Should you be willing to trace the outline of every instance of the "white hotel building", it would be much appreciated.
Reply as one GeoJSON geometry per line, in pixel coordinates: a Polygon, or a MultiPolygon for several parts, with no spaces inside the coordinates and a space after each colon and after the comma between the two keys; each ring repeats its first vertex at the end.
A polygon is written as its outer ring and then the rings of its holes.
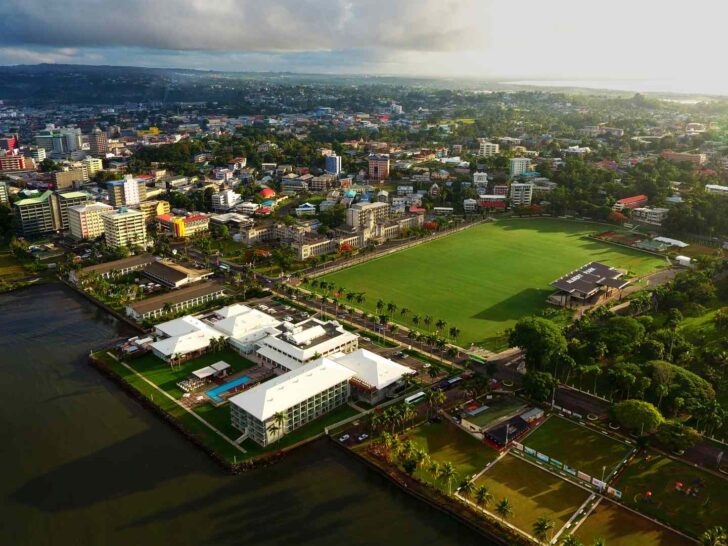
{"type": "Polygon", "coordinates": [[[110,212],[114,210],[111,206],[100,203],[68,207],[68,216],[69,228],[72,236],[77,239],[94,239],[104,234],[104,224],[101,217],[103,213],[110,212]]]}
{"type": "Polygon", "coordinates": [[[322,416],[347,402],[350,395],[350,380],[357,374],[348,368],[331,360],[322,357],[241,393],[230,399],[232,425],[246,436],[262,446],[266,446],[288,433],[322,416]]]}

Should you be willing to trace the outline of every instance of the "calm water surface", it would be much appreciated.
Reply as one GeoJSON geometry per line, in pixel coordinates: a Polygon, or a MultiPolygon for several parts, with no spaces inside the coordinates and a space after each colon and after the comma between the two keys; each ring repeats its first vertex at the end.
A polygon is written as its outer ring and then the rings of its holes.
{"type": "Polygon", "coordinates": [[[124,394],[116,386],[84,362],[89,351],[132,332],[64,286],[54,285],[31,288],[0,296],[0,467],[0,546],[87,545],[210,545],[347,544],[488,545],[487,541],[451,519],[407,496],[386,481],[322,440],[297,451],[275,466],[236,477],[228,476],[177,433],[124,394]]]}

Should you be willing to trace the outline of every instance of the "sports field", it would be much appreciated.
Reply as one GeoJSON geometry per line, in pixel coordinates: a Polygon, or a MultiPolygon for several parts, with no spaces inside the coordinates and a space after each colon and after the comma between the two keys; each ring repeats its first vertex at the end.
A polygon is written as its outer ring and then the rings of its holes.
{"type": "Polygon", "coordinates": [[[365,292],[366,298],[360,307],[371,314],[375,312],[378,299],[409,309],[410,313],[403,318],[397,311],[392,320],[411,326],[412,315],[432,316],[432,325],[427,327],[420,323],[419,330],[432,330],[436,321],[441,319],[460,329],[459,344],[466,346],[473,342],[492,348],[503,348],[504,331],[522,316],[536,313],[547,307],[546,298],[553,292],[548,283],[591,261],[600,261],[639,275],[649,273],[664,264],[664,260],[642,252],[583,238],[602,228],[598,225],[557,219],[507,219],[493,223],[480,225],[455,234],[352,267],[323,277],[350,292],[365,292]]]}
{"type": "Polygon", "coordinates": [[[728,504],[728,481],[681,462],[650,452],[648,461],[643,456],[637,457],[630,463],[615,486],[623,492],[622,500],[631,508],[666,522],[692,536],[698,536],[707,529],[717,525],[726,525],[726,508],[728,504]],[[682,491],[676,491],[676,481],[682,484],[682,491]]]}
{"type": "Polygon", "coordinates": [[[504,498],[508,498],[512,506],[513,514],[508,521],[526,532],[531,533],[534,522],[542,516],[554,522],[554,532],[561,528],[577,510],[590,494],[574,485],[534,466],[512,455],[507,455],[498,461],[476,481],[475,486],[486,485],[493,497],[493,503],[486,508],[492,512],[494,505],[504,498]]]}
{"type": "MultiPolygon", "coordinates": [[[[448,462],[452,463],[456,470],[457,476],[456,484],[463,478],[473,476],[482,470],[487,464],[498,456],[498,452],[448,422],[427,423],[416,428],[407,438],[412,440],[420,449],[424,449],[431,459],[443,464],[448,462]]],[[[423,470],[418,470],[418,476],[432,483],[432,478],[423,470]]]]}
{"type": "Polygon", "coordinates": [[[523,440],[523,444],[587,474],[601,479],[603,469],[606,477],[629,452],[631,448],[625,444],[563,418],[556,416],[552,416],[523,440]]]}
{"type": "Polygon", "coordinates": [[[577,529],[576,536],[584,544],[593,544],[595,540],[600,538],[604,540],[608,546],[682,546],[686,544],[685,538],[645,518],[627,510],[610,501],[603,500],[582,524],[577,529]]]}

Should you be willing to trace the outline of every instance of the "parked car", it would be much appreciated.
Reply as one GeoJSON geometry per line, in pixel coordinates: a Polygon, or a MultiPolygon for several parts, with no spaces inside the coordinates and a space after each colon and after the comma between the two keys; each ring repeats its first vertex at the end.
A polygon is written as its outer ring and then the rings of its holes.
{"type": "Polygon", "coordinates": [[[350,435],[347,433],[340,437],[339,440],[342,444],[350,439],[350,435]]]}
{"type": "Polygon", "coordinates": [[[367,433],[363,433],[358,436],[358,441],[361,442],[367,439],[368,438],[368,434],[367,433]]]}

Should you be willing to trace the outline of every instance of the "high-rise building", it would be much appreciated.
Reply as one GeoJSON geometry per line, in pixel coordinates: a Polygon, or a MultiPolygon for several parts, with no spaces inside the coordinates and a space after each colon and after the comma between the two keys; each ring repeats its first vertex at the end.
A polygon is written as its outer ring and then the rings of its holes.
{"type": "Polygon", "coordinates": [[[53,192],[49,190],[38,196],[19,200],[15,204],[16,217],[18,221],[18,230],[24,236],[32,236],[53,233],[56,229],[56,224],[54,216],[54,209],[52,201],[53,192]]]}
{"type": "Polygon", "coordinates": [[[102,160],[98,158],[86,157],[83,161],[83,163],[86,167],[88,176],[92,176],[98,172],[103,171],[103,164],[102,160]]]}
{"type": "Polygon", "coordinates": [[[213,210],[220,212],[228,211],[236,205],[241,199],[241,195],[229,189],[228,190],[224,190],[212,195],[212,204],[213,210]]]}
{"type": "Polygon", "coordinates": [[[47,154],[45,149],[40,147],[35,147],[30,149],[30,156],[34,161],[37,165],[47,158],[47,154]]]}
{"type": "Polygon", "coordinates": [[[341,157],[333,153],[325,158],[325,171],[330,174],[337,175],[341,172],[342,164],[341,157]]]}
{"type": "Polygon", "coordinates": [[[141,212],[123,207],[111,212],[107,212],[100,215],[103,223],[106,243],[109,247],[116,248],[124,246],[129,247],[146,245],[146,225],[144,221],[144,216],[141,212]]]}
{"type": "Polygon", "coordinates": [[[9,136],[0,136],[0,149],[4,150],[11,151],[17,147],[17,135],[11,135],[9,136]]]}
{"type": "Polygon", "coordinates": [[[389,203],[378,202],[370,203],[359,202],[347,209],[347,213],[346,222],[348,226],[353,228],[372,229],[374,225],[386,222],[389,218],[390,211],[390,207],[389,203]]]}
{"type": "Polygon", "coordinates": [[[534,184],[530,183],[512,183],[510,187],[510,201],[512,206],[526,206],[531,204],[534,184]]]}
{"type": "Polygon", "coordinates": [[[390,159],[388,154],[373,154],[368,157],[368,174],[370,179],[375,180],[385,180],[389,178],[390,170],[390,159]]]}
{"type": "Polygon", "coordinates": [[[531,159],[522,157],[510,159],[510,176],[513,177],[518,176],[530,170],[531,159]]]}
{"type": "Polygon", "coordinates": [[[7,183],[3,181],[0,181],[0,204],[8,204],[9,202],[9,194],[8,190],[7,183]]]}
{"type": "Polygon", "coordinates": [[[144,179],[137,179],[130,175],[126,175],[124,179],[115,181],[108,182],[107,187],[109,195],[109,203],[115,207],[137,205],[146,200],[146,187],[144,179]]]}
{"type": "Polygon", "coordinates": [[[499,152],[499,144],[489,142],[488,140],[483,138],[478,138],[479,145],[478,156],[483,157],[491,157],[497,155],[499,152]]]}
{"type": "Polygon", "coordinates": [[[94,128],[94,130],[88,135],[89,149],[92,155],[101,155],[106,154],[109,150],[108,139],[107,135],[98,128],[94,128]]]}
{"type": "Polygon", "coordinates": [[[81,130],[78,128],[57,128],[54,126],[48,126],[45,130],[38,132],[35,136],[35,141],[38,147],[44,148],[47,152],[57,154],[67,154],[81,149],[81,130]]]}
{"type": "Polygon", "coordinates": [[[74,168],[62,171],[57,171],[53,173],[56,189],[61,190],[81,185],[88,180],[88,172],[85,166],[78,168],[74,168]]]}
{"type": "Polygon", "coordinates": [[[91,204],[68,207],[68,222],[70,231],[72,236],[77,239],[94,239],[104,234],[104,225],[101,216],[104,213],[113,211],[113,207],[100,203],[94,203],[91,204]]]}
{"type": "Polygon", "coordinates": [[[5,156],[0,156],[0,171],[16,171],[31,170],[35,169],[35,163],[31,158],[20,155],[7,155],[5,156]]]}
{"type": "Polygon", "coordinates": [[[148,201],[144,201],[133,207],[143,213],[145,222],[148,223],[155,220],[159,216],[170,213],[171,208],[169,202],[162,200],[152,200],[148,201]]]}
{"type": "Polygon", "coordinates": [[[88,193],[80,191],[72,191],[68,192],[56,192],[52,198],[54,205],[55,224],[57,230],[65,230],[69,229],[69,220],[68,211],[70,207],[78,206],[93,203],[93,197],[88,193]]]}

